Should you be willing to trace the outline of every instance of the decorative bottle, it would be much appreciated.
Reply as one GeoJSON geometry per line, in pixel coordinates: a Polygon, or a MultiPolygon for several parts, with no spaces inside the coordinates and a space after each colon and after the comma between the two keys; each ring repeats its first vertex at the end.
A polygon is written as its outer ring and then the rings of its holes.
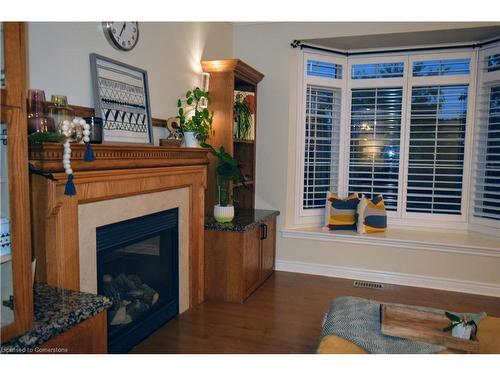
{"type": "Polygon", "coordinates": [[[48,116],[52,118],[55,124],[55,128],[57,132],[61,133],[61,124],[66,120],[71,122],[75,116],[74,111],[68,106],[67,101],[67,97],[63,95],[51,95],[51,101],[48,107],[48,116]]]}
{"type": "Polygon", "coordinates": [[[37,132],[55,132],[55,124],[53,119],[47,116],[45,98],[45,94],[43,90],[30,89],[28,92],[28,132],[29,134],[37,132]]]}

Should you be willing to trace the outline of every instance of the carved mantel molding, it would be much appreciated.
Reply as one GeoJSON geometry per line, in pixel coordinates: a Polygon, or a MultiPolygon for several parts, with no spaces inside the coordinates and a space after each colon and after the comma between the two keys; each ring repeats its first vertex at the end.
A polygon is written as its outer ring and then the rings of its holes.
{"type": "MultiPolygon", "coordinates": [[[[81,171],[119,169],[141,168],[146,167],[160,167],[190,165],[206,165],[208,162],[206,150],[201,148],[163,147],[148,145],[126,144],[96,144],[92,146],[96,160],[92,162],[88,162],[84,161],[85,144],[76,144],[71,146],[72,153],[71,158],[71,164],[73,171],[81,171]]],[[[34,169],[44,173],[63,172],[64,170],[62,161],[64,149],[62,144],[56,143],[43,143],[30,145],[30,163],[34,169]]]]}

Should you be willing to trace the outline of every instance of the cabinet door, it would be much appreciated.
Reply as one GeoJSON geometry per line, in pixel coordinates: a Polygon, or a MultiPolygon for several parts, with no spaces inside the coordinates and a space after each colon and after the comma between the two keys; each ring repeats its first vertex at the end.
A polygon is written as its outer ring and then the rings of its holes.
{"type": "Polygon", "coordinates": [[[27,121],[25,107],[25,57],[23,40],[25,33],[24,24],[9,22],[1,24],[2,53],[1,96],[2,108],[0,121],[2,138],[0,142],[1,156],[0,193],[1,246],[0,259],[1,288],[0,333],[2,343],[30,328],[33,317],[31,266],[31,249],[29,203],[27,128],[27,121]]]}
{"type": "Polygon", "coordinates": [[[256,288],[260,281],[260,227],[256,227],[256,228],[244,234],[245,238],[244,240],[243,263],[243,283],[244,299],[256,288]]]}
{"type": "Polygon", "coordinates": [[[275,235],[276,227],[276,218],[272,218],[262,225],[262,265],[262,269],[261,278],[264,279],[271,275],[274,270],[275,264],[275,243],[276,239],[275,235]]]}

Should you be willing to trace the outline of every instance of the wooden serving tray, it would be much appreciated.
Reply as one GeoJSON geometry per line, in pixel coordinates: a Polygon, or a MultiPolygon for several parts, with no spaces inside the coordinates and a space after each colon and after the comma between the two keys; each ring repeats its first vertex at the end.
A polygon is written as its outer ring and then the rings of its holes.
{"type": "Polygon", "coordinates": [[[478,339],[473,339],[467,340],[453,337],[450,332],[443,332],[443,328],[450,324],[449,319],[443,314],[415,309],[416,308],[387,304],[381,304],[380,310],[381,316],[381,330],[383,334],[403,338],[444,346],[450,349],[466,352],[474,353],[478,353],[480,345],[478,339]]]}

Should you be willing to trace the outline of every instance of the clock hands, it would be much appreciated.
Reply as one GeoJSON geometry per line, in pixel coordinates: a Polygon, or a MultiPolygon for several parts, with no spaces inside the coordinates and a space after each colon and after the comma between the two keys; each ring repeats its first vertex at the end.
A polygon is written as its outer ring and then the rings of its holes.
{"type": "Polygon", "coordinates": [[[125,21],[122,27],[121,31],[119,35],[120,38],[122,34],[126,27],[126,23],[125,21]]]}

